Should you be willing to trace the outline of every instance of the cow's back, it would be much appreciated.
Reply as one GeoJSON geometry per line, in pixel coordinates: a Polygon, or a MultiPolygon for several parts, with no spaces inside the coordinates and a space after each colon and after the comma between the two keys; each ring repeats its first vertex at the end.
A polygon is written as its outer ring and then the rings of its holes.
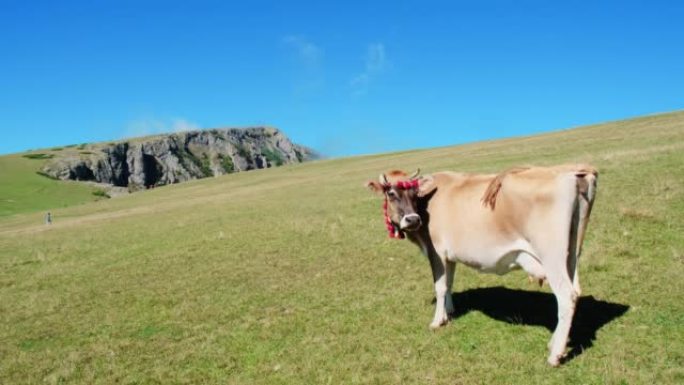
{"type": "Polygon", "coordinates": [[[481,199],[487,188],[497,175],[471,174],[441,172],[432,175],[437,188],[428,205],[427,209],[429,216],[429,230],[433,243],[437,249],[448,249],[460,254],[468,254],[473,240],[489,243],[500,242],[504,239],[512,239],[516,236],[512,232],[511,220],[506,213],[499,211],[492,211],[481,204],[481,199]]]}
{"type": "Polygon", "coordinates": [[[560,199],[564,203],[572,203],[586,181],[584,176],[589,175],[596,177],[597,173],[596,169],[588,165],[561,165],[552,167],[532,167],[512,173],[505,173],[501,179],[498,175],[501,184],[498,194],[487,202],[493,204],[486,204],[493,210],[497,210],[493,202],[498,202],[502,205],[501,210],[525,211],[530,210],[543,210],[556,205],[560,199]]]}
{"type": "Polygon", "coordinates": [[[508,170],[499,174],[474,174],[443,172],[432,174],[437,188],[428,205],[430,235],[436,245],[445,244],[455,249],[461,245],[472,245],[477,248],[477,243],[500,244],[512,243],[521,238],[529,238],[529,233],[538,233],[549,220],[566,220],[565,213],[559,213],[559,207],[569,212],[576,196],[578,175],[596,175],[596,169],[588,165],[562,165],[551,167],[520,167],[508,170]]]}

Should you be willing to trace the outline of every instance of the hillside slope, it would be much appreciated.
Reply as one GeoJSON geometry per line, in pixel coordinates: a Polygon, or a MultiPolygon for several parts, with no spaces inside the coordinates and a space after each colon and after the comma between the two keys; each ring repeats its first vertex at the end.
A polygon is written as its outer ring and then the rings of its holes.
{"type": "Polygon", "coordinates": [[[78,182],[56,181],[37,174],[46,160],[38,158],[33,159],[24,157],[20,154],[0,156],[0,217],[8,216],[13,214],[38,211],[42,212],[70,206],[76,204],[103,199],[98,195],[93,195],[98,189],[93,186],[78,182]]]}
{"type": "Polygon", "coordinates": [[[314,151],[306,147],[292,143],[284,133],[273,127],[251,127],[242,129],[230,128],[183,132],[128,139],[114,142],[73,145],[32,151],[0,157],[0,216],[36,210],[49,210],[74,204],[101,199],[105,196],[129,192],[214,176],[304,162],[319,157],[314,151]],[[81,185],[50,180],[87,181],[93,183],[81,185]]]}
{"type": "Polygon", "coordinates": [[[112,199],[55,210],[53,226],[43,225],[40,212],[0,218],[0,377],[0,383],[387,383],[487,384],[536,383],[677,384],[684,378],[684,111],[528,137],[425,150],[321,161],[198,180],[112,199]],[[555,304],[548,288],[533,287],[521,271],[502,276],[482,275],[462,266],[457,268],[454,290],[458,317],[439,332],[429,332],[433,294],[428,264],[412,244],[388,239],[383,225],[380,200],[364,189],[364,182],[391,168],[491,172],[522,164],[548,165],[567,162],[590,162],[600,169],[598,195],[580,264],[583,292],[571,334],[572,359],[559,369],[548,368],[545,361],[549,330],[555,323],[555,304]]]}

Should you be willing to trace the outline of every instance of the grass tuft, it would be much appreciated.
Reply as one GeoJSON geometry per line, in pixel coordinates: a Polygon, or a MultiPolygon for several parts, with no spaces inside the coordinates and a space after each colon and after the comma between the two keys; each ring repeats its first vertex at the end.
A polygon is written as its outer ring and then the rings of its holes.
{"type": "Polygon", "coordinates": [[[54,157],[54,154],[36,153],[32,153],[34,154],[29,154],[21,155],[25,158],[32,159],[36,159],[40,160],[45,159],[50,159],[54,157]]]}
{"type": "Polygon", "coordinates": [[[49,179],[54,180],[59,180],[58,178],[54,177],[55,176],[49,174],[42,171],[35,171],[36,174],[49,179]]]}
{"type": "Polygon", "coordinates": [[[261,152],[266,159],[267,159],[270,164],[272,164],[276,166],[280,166],[284,164],[284,160],[281,154],[274,150],[267,147],[261,148],[261,152]]]}
{"type": "Polygon", "coordinates": [[[252,156],[251,152],[247,147],[239,143],[235,145],[238,155],[244,159],[247,160],[251,158],[252,156]]]}
{"type": "Polygon", "coordinates": [[[227,155],[225,156],[221,156],[220,159],[221,165],[223,169],[226,173],[231,173],[235,172],[235,167],[231,157],[227,155]]]}
{"type": "Polygon", "coordinates": [[[92,192],[92,196],[93,195],[97,197],[100,197],[109,199],[110,197],[105,190],[101,189],[97,189],[92,192]]]}

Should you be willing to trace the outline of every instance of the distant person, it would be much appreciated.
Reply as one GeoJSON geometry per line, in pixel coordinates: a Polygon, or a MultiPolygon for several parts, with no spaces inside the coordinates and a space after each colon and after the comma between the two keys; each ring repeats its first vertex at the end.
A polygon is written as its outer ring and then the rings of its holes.
{"type": "Polygon", "coordinates": [[[51,213],[49,212],[48,211],[45,217],[45,221],[46,225],[50,225],[52,222],[51,213]]]}

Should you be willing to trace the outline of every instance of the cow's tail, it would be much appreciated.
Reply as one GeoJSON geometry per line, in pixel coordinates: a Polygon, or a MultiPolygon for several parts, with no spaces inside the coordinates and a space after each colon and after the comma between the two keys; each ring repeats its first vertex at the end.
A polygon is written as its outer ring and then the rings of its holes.
{"type": "Polygon", "coordinates": [[[579,168],[576,172],[578,196],[577,195],[578,207],[578,215],[577,246],[578,256],[580,251],[584,236],[591,212],[595,198],[597,186],[598,172],[593,166],[585,165],[579,168]]]}
{"type": "Polygon", "coordinates": [[[481,201],[484,206],[494,210],[496,205],[496,201],[502,186],[504,180],[506,176],[524,171],[530,168],[528,167],[515,167],[502,172],[495,176],[486,189],[481,200],[481,201]]]}

